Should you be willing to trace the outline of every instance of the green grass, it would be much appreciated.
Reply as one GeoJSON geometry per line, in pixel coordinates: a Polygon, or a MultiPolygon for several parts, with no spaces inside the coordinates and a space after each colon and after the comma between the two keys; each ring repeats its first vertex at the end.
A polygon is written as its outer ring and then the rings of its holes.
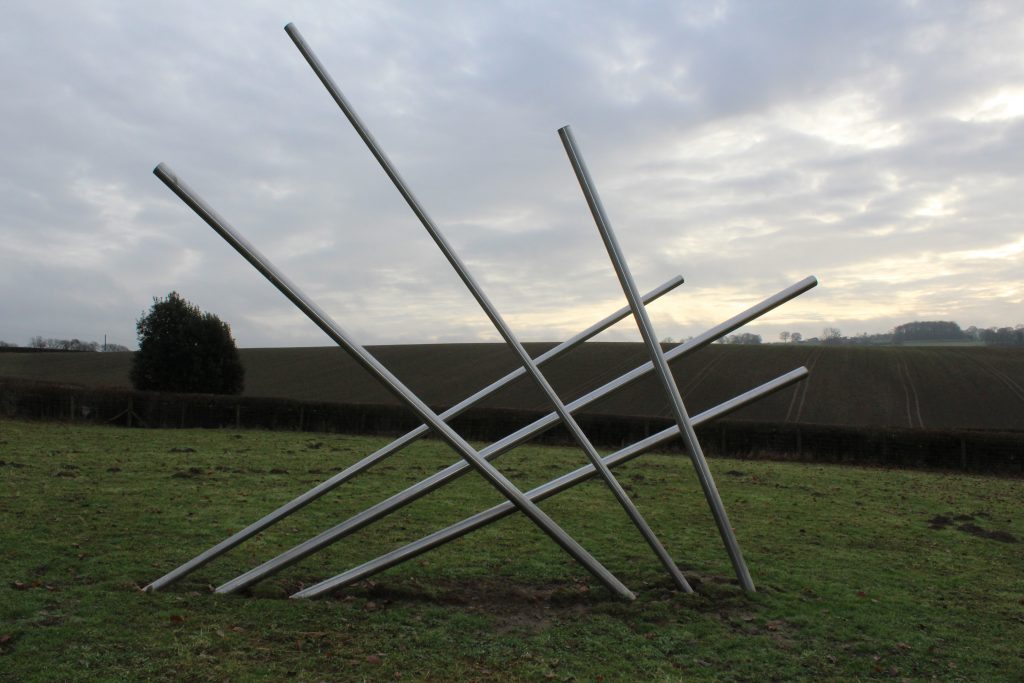
{"type": "MultiPolygon", "coordinates": [[[[473,474],[265,581],[247,595],[216,596],[209,589],[448,463],[453,456],[437,442],[423,441],[168,589],[151,595],[138,588],[385,442],[379,439],[289,433],[136,430],[0,421],[0,680],[298,680],[726,680],[861,679],[1020,680],[1024,665],[1024,548],[1023,481],[972,476],[716,459],[710,462],[759,591],[747,596],[738,588],[688,461],[678,456],[648,455],[616,471],[697,589],[695,596],[677,593],[605,488],[595,481],[549,500],[543,507],[640,596],[633,604],[619,601],[520,516],[514,516],[324,600],[288,600],[286,595],[501,500],[473,474]]],[[[583,463],[583,455],[571,449],[521,448],[497,463],[523,489],[583,463]]]]}

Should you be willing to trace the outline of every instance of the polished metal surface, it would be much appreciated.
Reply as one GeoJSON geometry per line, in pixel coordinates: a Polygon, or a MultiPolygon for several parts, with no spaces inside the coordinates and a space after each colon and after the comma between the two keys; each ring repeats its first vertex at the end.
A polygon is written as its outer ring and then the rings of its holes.
{"type": "MultiPolygon", "coordinates": [[[[266,529],[404,448],[429,432],[430,427],[421,425],[384,447],[369,455],[215,545],[145,587],[146,591],[156,591],[168,586],[266,529]]],[[[630,314],[629,306],[625,306],[609,316],[537,357],[535,363],[542,365],[574,348],[620,321],[630,314]]],[[[525,374],[524,368],[518,368],[468,397],[439,415],[446,422],[525,374]]],[[[682,276],[676,276],[645,295],[644,300],[649,303],[674,289],[683,283],[682,276]]]]}
{"type": "Polygon", "coordinates": [[[752,592],[755,588],[725,509],[677,386],[669,368],[652,323],[641,300],[638,289],[590,175],[569,127],[565,126],[558,131],[570,161],[613,265],[614,269],[631,308],[661,384],[669,400],[671,408],[690,457],[735,571],[744,590],[752,592]]]}
{"type": "Polygon", "coordinates": [[[686,590],[690,588],[681,572],[624,488],[608,467],[604,465],[600,455],[547,379],[539,369],[457,253],[408,186],[314,53],[293,24],[289,24],[285,29],[297,47],[397,189],[502,337],[518,358],[522,366],[546,396],[563,424],[594,466],[630,519],[679,588],[686,590]]]}
{"type": "MultiPolygon", "coordinates": [[[[258,582],[399,509],[464,474],[469,469],[465,462],[457,462],[346,520],[227,582],[217,588],[216,593],[230,593],[258,582]]],[[[739,314],[684,343],[673,348],[665,355],[669,362],[694,352],[816,286],[817,280],[810,276],[769,297],[739,314]]],[[[488,459],[496,458],[557,424],[557,414],[550,413],[481,450],[479,455],[488,459]]],[[[574,412],[642,378],[653,371],[653,364],[648,362],[572,401],[567,407],[574,412]]]]}
{"type": "Polygon", "coordinates": [[[801,367],[690,419],[668,363],[699,349],[817,285],[816,279],[810,276],[666,353],[661,347],[645,306],[683,281],[678,277],[642,298],[569,127],[558,131],[628,302],[624,308],[535,359],[531,358],[339,89],[297,29],[289,23],[286,32],[403,198],[520,362],[521,367],[438,415],[280,272],[163,163],[154,168],[155,175],[324,332],[419,417],[423,424],[385,447],[365,457],[149,584],[146,591],[159,590],[202,566],[380,462],[431,431],[459,454],[461,460],[221,585],[215,592],[229,593],[251,585],[357,531],[473,469],[502,494],[506,502],[292,595],[297,598],[317,596],[379,572],[519,510],[618,597],[634,599],[632,592],[535,504],[540,501],[592,477],[601,477],[678,588],[692,593],[690,585],[610,469],[672,438],[682,438],[741,586],[747,591],[755,591],[753,582],[693,427],[803,379],[808,371],[801,367]],[[677,424],[603,459],[575,420],[573,413],[652,372],[656,373],[677,424]],[[651,360],[566,404],[538,368],[632,313],[651,360]],[[515,379],[528,375],[545,394],[555,411],[477,451],[446,422],[515,379]],[[523,494],[490,461],[561,422],[586,454],[590,464],[523,494]]]}
{"type": "Polygon", "coordinates": [[[368,372],[376,378],[473,467],[497,490],[526,514],[538,527],[612,591],[625,599],[634,599],[635,595],[538,507],[525,498],[520,490],[484,458],[371,354],[350,337],[346,332],[292,283],[181,180],[163,164],[159,164],[153,171],[164,183],[333,340],[344,349],[368,372]]]}
{"type": "MultiPolygon", "coordinates": [[[[369,577],[490,524],[515,512],[517,508],[505,502],[372,560],[329,579],[320,582],[293,594],[291,598],[310,598],[322,595],[369,577]]],[[[723,416],[763,397],[803,380],[808,374],[808,369],[801,367],[735,397],[692,418],[693,425],[698,426],[723,416]]],[[[603,458],[606,466],[615,467],[680,436],[679,427],[674,425],[603,458]]],[[[587,465],[524,493],[531,501],[538,502],[575,486],[593,477],[596,472],[592,466],[587,465]]]]}

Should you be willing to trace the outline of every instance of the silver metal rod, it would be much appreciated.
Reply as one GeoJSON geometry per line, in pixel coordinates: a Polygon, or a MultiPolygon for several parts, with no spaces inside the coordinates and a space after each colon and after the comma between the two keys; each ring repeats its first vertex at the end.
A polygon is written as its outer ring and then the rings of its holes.
{"type": "Polygon", "coordinates": [[[755,588],[738,543],[677,386],[669,368],[652,323],[640,298],[638,289],[590,175],[569,127],[565,126],[558,131],[623,290],[629,303],[661,384],[670,402],[671,408],[705,495],[735,571],[744,590],[753,592],[755,588]]]}
{"type": "MultiPolygon", "coordinates": [[[[293,564],[327,546],[388,515],[464,474],[469,468],[465,462],[457,462],[447,468],[368,508],[346,520],[227,582],[217,588],[216,593],[230,593],[253,584],[293,564]]],[[[762,315],[816,286],[817,281],[810,276],[769,297],[739,314],[684,343],[673,348],[665,356],[670,362],[694,352],[762,315]]],[[[493,459],[527,441],[558,423],[557,414],[550,413],[483,449],[480,453],[483,458],[493,459]]],[[[636,381],[653,371],[653,364],[649,361],[578,398],[569,404],[568,408],[575,412],[636,381]]]]}
{"type": "Polygon", "coordinates": [[[635,599],[634,594],[540,509],[525,498],[520,490],[494,467],[371,354],[355,341],[293,284],[289,281],[261,254],[164,165],[160,164],[153,171],[162,181],[304,313],[364,368],[405,404],[504,496],[518,507],[543,531],[614,593],[626,599],[635,599]]]}
{"type": "Polygon", "coordinates": [[[680,588],[688,588],[685,578],[622,485],[604,464],[600,455],[547,379],[539,369],[469,270],[401,176],[294,25],[288,23],[286,31],[328,91],[446,258],[536,384],[545,394],[561,421],[594,466],[628,516],[667,571],[680,588]]]}
{"type": "MultiPolygon", "coordinates": [[[[399,564],[490,524],[515,512],[515,507],[505,502],[400,548],[389,552],[352,569],[295,593],[291,598],[307,598],[316,597],[356,582],[399,564]]],[[[700,425],[723,416],[765,396],[803,380],[808,374],[807,369],[801,367],[748,391],[693,417],[693,425],[700,425]]],[[[610,467],[616,467],[662,444],[679,437],[679,427],[674,425],[605,457],[603,462],[610,467]]],[[[538,503],[593,477],[596,472],[592,465],[586,465],[523,494],[531,500],[538,503]]]]}
{"type": "MultiPolygon", "coordinates": [[[[266,529],[404,448],[431,431],[427,425],[420,426],[326,480],[200,554],[145,587],[146,591],[156,591],[168,586],[266,529]]],[[[629,306],[625,306],[611,315],[537,357],[535,361],[539,366],[567,352],[615,324],[630,314],[629,306]]],[[[447,422],[493,393],[525,374],[525,370],[521,366],[441,413],[440,418],[447,422]]],[[[684,278],[676,276],[645,295],[645,302],[651,302],[682,284],[684,278]]]]}

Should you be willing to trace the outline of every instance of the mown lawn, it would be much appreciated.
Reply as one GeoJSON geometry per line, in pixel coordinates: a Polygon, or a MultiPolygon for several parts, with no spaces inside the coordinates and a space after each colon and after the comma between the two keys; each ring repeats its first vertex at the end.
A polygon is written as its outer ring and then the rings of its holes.
{"type": "MultiPolygon", "coordinates": [[[[317,434],[102,428],[0,420],[0,680],[298,680],[733,680],[856,679],[1021,680],[1024,675],[1024,481],[974,476],[718,459],[710,462],[759,591],[749,596],[739,590],[688,461],[679,456],[647,455],[616,471],[697,590],[695,595],[678,594],[603,485],[594,481],[544,502],[544,509],[640,596],[633,604],[619,601],[522,517],[516,515],[324,600],[288,600],[291,593],[500,501],[498,495],[472,474],[258,585],[247,595],[213,596],[213,587],[451,462],[453,455],[436,441],[421,442],[161,593],[143,593],[140,587],[384,443],[382,439],[317,434]]],[[[584,463],[584,455],[571,449],[521,448],[496,462],[524,490],[584,463]]]]}

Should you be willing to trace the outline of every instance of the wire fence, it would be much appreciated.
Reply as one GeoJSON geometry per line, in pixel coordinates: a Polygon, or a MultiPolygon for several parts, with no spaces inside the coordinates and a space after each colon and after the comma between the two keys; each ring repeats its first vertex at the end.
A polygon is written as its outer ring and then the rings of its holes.
{"type": "MultiPolygon", "coordinates": [[[[105,388],[92,388],[0,378],[0,416],[19,419],[52,420],[146,428],[202,428],[259,429],[385,435],[399,435],[420,425],[411,412],[394,405],[325,403],[269,398],[147,392],[105,388]]],[[[739,421],[726,418],[696,429],[707,455],[910,468],[950,470],[1024,476],[1024,431],[951,430],[845,427],[825,425],[739,421]]],[[[664,418],[583,413],[577,415],[580,425],[596,445],[610,450],[624,446],[669,427],[673,422],[664,418]]],[[[450,422],[466,439],[492,442],[542,417],[546,412],[503,409],[471,409],[450,422]]],[[[564,429],[556,426],[535,439],[548,444],[572,444],[572,439],[564,429]]],[[[673,440],[658,450],[666,452],[683,452],[682,440],[673,440]]],[[[440,413],[448,406],[431,406],[440,413]]]]}

